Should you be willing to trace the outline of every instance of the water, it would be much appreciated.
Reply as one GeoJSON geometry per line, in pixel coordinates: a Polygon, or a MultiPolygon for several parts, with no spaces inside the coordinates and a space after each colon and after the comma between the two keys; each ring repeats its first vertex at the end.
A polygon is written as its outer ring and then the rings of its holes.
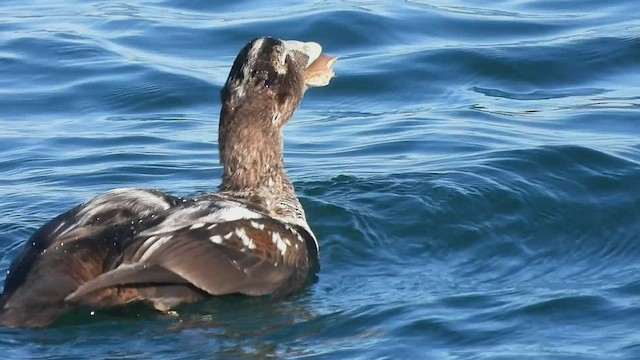
{"type": "Polygon", "coordinates": [[[214,300],[183,309],[179,320],[137,306],[120,311],[73,314],[54,327],[39,331],[0,328],[0,350],[6,358],[160,358],[164,359],[253,358],[580,359],[640,359],[640,85],[640,4],[637,0],[599,1],[412,1],[220,2],[172,0],[127,3],[107,1],[2,1],[0,11],[0,271],[4,271],[32,232],[58,213],[111,188],[141,186],[189,196],[215,190],[221,174],[216,145],[218,94],[237,51],[251,38],[264,35],[321,42],[328,53],[341,57],[330,87],[310,90],[286,131],[286,158],[290,173],[321,245],[321,270],[310,287],[283,302],[236,297],[214,300]]]}

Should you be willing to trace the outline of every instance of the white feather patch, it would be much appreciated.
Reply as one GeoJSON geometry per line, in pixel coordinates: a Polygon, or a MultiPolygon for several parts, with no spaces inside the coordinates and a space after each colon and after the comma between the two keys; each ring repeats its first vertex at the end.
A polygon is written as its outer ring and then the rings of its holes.
{"type": "Polygon", "coordinates": [[[168,235],[159,238],[147,249],[141,257],[139,261],[140,262],[145,262],[149,257],[153,255],[153,253],[165,243],[173,238],[173,236],[172,235],[168,235]]]}
{"type": "Polygon", "coordinates": [[[232,207],[225,207],[215,213],[202,219],[207,221],[205,222],[221,222],[234,221],[242,219],[259,219],[264,217],[260,214],[243,207],[236,205],[232,207]]]}
{"type": "Polygon", "coordinates": [[[254,249],[257,247],[256,246],[252,239],[247,235],[245,230],[243,228],[239,228],[235,230],[236,235],[242,240],[244,246],[250,249],[254,249]]]}
{"type": "Polygon", "coordinates": [[[170,214],[163,222],[152,228],[142,232],[141,235],[145,236],[158,235],[176,231],[187,227],[198,226],[213,223],[219,223],[239,220],[242,219],[258,219],[263,218],[262,214],[250,210],[236,203],[225,201],[218,201],[212,202],[202,201],[196,205],[178,209],[170,214]],[[203,216],[197,216],[204,210],[212,210],[203,216]]]}
{"type": "Polygon", "coordinates": [[[221,236],[217,235],[213,236],[212,235],[209,239],[213,242],[217,244],[222,244],[223,242],[223,240],[221,236]]]}
{"type": "Polygon", "coordinates": [[[147,190],[132,188],[122,188],[112,190],[89,201],[85,206],[78,214],[79,218],[78,224],[85,224],[102,214],[115,209],[120,208],[124,205],[129,208],[135,213],[137,217],[144,217],[150,215],[150,210],[155,209],[159,211],[170,209],[171,205],[161,196],[147,190]]]}
{"type": "Polygon", "coordinates": [[[264,230],[265,229],[265,225],[257,222],[255,221],[250,221],[250,225],[255,228],[260,230],[264,230]]]}
{"type": "Polygon", "coordinates": [[[272,235],[272,240],[280,252],[282,256],[284,256],[287,250],[287,245],[283,240],[279,232],[273,232],[272,235]]]}

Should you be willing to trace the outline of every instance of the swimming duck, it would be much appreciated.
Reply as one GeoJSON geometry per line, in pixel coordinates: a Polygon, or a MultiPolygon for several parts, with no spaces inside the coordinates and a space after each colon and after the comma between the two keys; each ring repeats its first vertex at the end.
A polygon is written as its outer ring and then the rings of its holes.
{"type": "Polygon", "coordinates": [[[283,129],[300,103],[308,86],[326,86],[333,75],[331,67],[335,59],[324,55],[319,44],[311,42],[285,41],[272,38],[258,38],[248,43],[237,55],[221,93],[222,106],[220,115],[218,144],[223,173],[219,192],[189,199],[173,196],[154,190],[131,188],[111,190],[58,216],[37,230],[8,270],[3,294],[0,298],[0,326],[19,327],[39,327],[49,325],[66,312],[77,307],[103,308],[144,301],[160,311],[168,311],[181,304],[191,303],[210,297],[230,294],[265,295],[281,298],[300,288],[306,280],[309,270],[318,260],[318,243],[306,220],[305,214],[285,170],[283,158],[283,129]]]}

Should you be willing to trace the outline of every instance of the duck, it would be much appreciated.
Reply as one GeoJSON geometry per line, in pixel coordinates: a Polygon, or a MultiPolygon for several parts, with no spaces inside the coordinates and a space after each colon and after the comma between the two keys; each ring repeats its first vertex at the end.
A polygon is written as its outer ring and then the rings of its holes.
{"type": "Polygon", "coordinates": [[[219,119],[218,146],[222,168],[222,179],[218,191],[193,198],[174,196],[154,189],[122,188],[106,192],[57,216],[35,231],[8,269],[0,302],[0,326],[33,328],[49,326],[69,311],[80,308],[102,309],[140,302],[164,312],[172,312],[177,306],[225,295],[269,296],[280,300],[303,287],[310,273],[319,263],[319,245],[286,171],[283,156],[283,129],[299,106],[307,88],[327,85],[334,75],[332,66],[336,59],[325,54],[318,43],[262,37],[248,42],[236,57],[220,95],[222,105],[219,119]]]}

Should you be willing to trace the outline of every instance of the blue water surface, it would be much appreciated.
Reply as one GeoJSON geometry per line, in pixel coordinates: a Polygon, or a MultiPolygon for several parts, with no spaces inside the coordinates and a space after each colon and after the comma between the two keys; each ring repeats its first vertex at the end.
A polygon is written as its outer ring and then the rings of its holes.
{"type": "Polygon", "coordinates": [[[238,50],[251,38],[262,36],[318,41],[329,54],[340,56],[331,86],[310,90],[285,132],[286,163],[321,246],[321,270],[309,288],[283,301],[237,297],[217,299],[183,308],[175,318],[140,307],[71,315],[46,330],[0,329],[0,352],[3,358],[94,359],[314,358],[331,359],[640,359],[640,15],[638,0],[366,1],[187,1],[3,0],[0,4],[0,272],[4,272],[30,235],[49,218],[102,192],[118,187],[148,187],[186,196],[216,191],[221,173],[216,146],[219,93],[238,50]]]}

